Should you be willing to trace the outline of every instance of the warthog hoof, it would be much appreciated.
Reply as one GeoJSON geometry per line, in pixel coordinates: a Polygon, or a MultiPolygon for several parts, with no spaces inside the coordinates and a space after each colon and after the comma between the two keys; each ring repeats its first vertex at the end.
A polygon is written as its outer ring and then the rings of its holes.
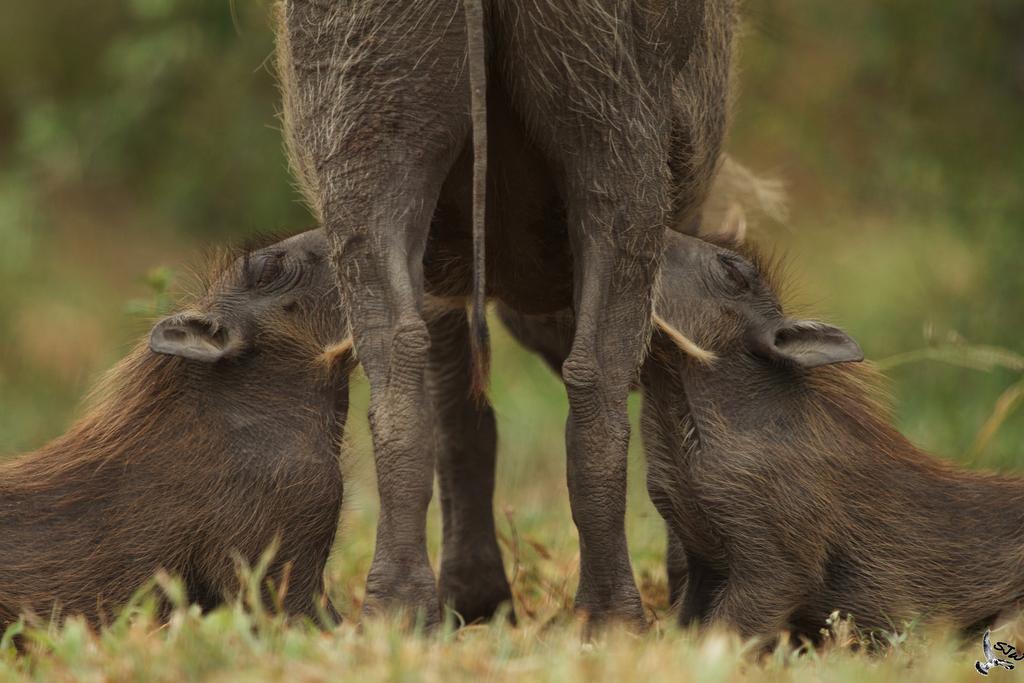
{"type": "Polygon", "coordinates": [[[471,564],[454,565],[442,563],[440,578],[440,591],[442,603],[460,615],[465,624],[490,620],[503,604],[507,610],[509,620],[514,626],[516,619],[512,606],[511,592],[500,557],[471,564]]]}
{"type": "Polygon", "coordinates": [[[575,608],[579,617],[583,622],[583,638],[589,640],[604,627],[616,624],[622,625],[636,632],[646,631],[649,625],[638,590],[631,580],[610,590],[599,591],[586,588],[582,582],[575,601],[575,608]]]}
{"type": "Polygon", "coordinates": [[[441,623],[440,606],[435,579],[429,564],[424,563],[414,568],[409,566],[391,567],[382,571],[371,570],[366,586],[366,595],[362,609],[363,619],[389,615],[402,615],[407,628],[422,627],[426,632],[435,628],[441,623]]]}

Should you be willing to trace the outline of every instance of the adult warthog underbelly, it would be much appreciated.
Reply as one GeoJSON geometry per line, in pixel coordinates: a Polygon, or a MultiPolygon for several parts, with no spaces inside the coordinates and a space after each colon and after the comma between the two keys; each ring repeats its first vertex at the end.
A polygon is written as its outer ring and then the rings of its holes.
{"type": "MultiPolygon", "coordinates": [[[[538,149],[533,145],[499,85],[493,85],[488,91],[488,125],[489,147],[486,242],[486,275],[488,296],[503,301],[515,310],[526,313],[550,313],[572,306],[573,278],[573,261],[566,228],[565,213],[554,176],[538,149]]],[[[472,282],[471,186],[472,176],[472,147],[467,142],[446,180],[434,216],[424,260],[426,291],[435,297],[461,299],[469,296],[472,282]]]]}

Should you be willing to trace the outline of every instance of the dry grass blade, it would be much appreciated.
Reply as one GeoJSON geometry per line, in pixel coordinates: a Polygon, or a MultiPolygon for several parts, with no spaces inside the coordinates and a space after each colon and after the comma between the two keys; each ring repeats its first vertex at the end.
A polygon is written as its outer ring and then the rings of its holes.
{"type": "Polygon", "coordinates": [[[989,372],[997,368],[1001,368],[1024,373],[1024,356],[1000,347],[977,345],[948,345],[918,349],[898,354],[875,362],[876,367],[881,371],[886,371],[908,364],[928,360],[940,362],[955,366],[989,372]]]}
{"type": "MultiPolygon", "coordinates": [[[[876,367],[882,372],[908,364],[928,360],[944,363],[949,365],[987,372],[1003,369],[1024,374],[1024,356],[1004,348],[992,346],[956,344],[919,349],[894,355],[875,363],[876,367]]],[[[983,456],[1000,428],[1024,398],[1024,378],[1002,391],[988,418],[976,435],[967,457],[968,462],[977,463],[983,461],[983,456]]]]}
{"type": "Polygon", "coordinates": [[[968,457],[971,462],[977,462],[981,460],[990,443],[1002,425],[1024,398],[1024,378],[1009,387],[1000,395],[995,404],[992,412],[976,436],[968,457]]]}

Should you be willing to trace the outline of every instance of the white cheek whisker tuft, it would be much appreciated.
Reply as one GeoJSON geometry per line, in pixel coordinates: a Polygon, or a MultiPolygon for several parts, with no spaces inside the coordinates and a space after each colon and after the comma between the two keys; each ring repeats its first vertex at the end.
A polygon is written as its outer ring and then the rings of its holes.
{"type": "Polygon", "coordinates": [[[323,364],[329,367],[340,360],[345,356],[354,352],[354,341],[352,337],[348,336],[343,340],[325,347],[322,353],[320,354],[319,359],[323,364]]]}
{"type": "Polygon", "coordinates": [[[709,364],[715,361],[718,357],[712,352],[704,349],[686,336],[662,318],[656,312],[652,312],[652,323],[669,337],[678,348],[686,354],[701,363],[705,364],[709,364]]]}

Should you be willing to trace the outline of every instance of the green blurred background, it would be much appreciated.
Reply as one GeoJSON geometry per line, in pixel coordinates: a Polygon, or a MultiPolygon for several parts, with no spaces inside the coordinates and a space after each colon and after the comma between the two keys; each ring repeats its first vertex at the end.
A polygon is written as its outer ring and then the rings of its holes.
{"type": "MultiPolygon", "coordinates": [[[[250,234],[306,226],[311,222],[289,180],[277,121],[269,2],[262,0],[53,0],[45,3],[7,3],[0,24],[0,456],[36,447],[65,428],[88,387],[117,360],[174,296],[205,248],[250,234]]],[[[749,0],[741,54],[740,89],[729,150],[747,164],[785,179],[792,212],[785,225],[761,223],[753,234],[789,254],[799,301],[853,332],[873,359],[952,344],[954,361],[968,345],[992,345],[1023,354],[1024,202],[1024,4],[1016,0],[856,2],[825,0],[749,0]]],[[[499,503],[521,527],[549,544],[571,544],[573,536],[564,491],[562,425],[566,411],[562,389],[541,365],[498,334],[493,384],[503,441],[499,503]]],[[[888,369],[900,424],[915,441],[945,457],[966,458],[987,420],[1003,414],[1005,422],[972,461],[987,466],[1024,468],[1024,409],[1014,410],[1021,394],[1023,370],[1010,355],[981,369],[934,361],[896,363],[888,369]]],[[[365,386],[359,386],[348,459],[353,481],[348,526],[371,525],[374,504],[364,421],[365,386]]],[[[659,527],[644,499],[640,458],[633,458],[630,529],[640,558],[660,552],[659,527]]],[[[371,545],[368,537],[353,550],[352,562],[365,566],[371,545]]]]}

